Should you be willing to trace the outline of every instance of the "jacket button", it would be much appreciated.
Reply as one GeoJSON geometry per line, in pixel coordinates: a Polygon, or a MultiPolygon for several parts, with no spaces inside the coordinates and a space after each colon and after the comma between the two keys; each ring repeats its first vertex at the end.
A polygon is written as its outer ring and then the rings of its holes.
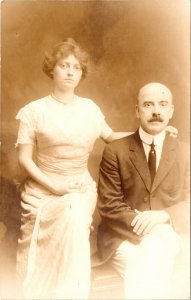
{"type": "Polygon", "coordinates": [[[147,196],[143,198],[143,200],[145,203],[148,202],[148,196],[147,196]]]}

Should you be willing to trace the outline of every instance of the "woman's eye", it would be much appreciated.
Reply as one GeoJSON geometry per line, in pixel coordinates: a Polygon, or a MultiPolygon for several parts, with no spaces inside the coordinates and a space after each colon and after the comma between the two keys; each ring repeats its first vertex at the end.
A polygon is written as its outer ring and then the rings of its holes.
{"type": "Polygon", "coordinates": [[[67,65],[66,64],[62,64],[62,68],[65,69],[67,68],[67,65]]]}
{"type": "Polygon", "coordinates": [[[79,65],[77,65],[73,67],[77,70],[81,70],[81,66],[79,65]]]}

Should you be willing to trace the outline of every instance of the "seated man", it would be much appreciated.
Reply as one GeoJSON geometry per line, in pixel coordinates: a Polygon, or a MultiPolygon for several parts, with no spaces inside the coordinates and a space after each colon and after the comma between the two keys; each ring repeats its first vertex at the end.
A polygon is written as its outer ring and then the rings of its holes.
{"type": "Polygon", "coordinates": [[[99,194],[98,209],[102,219],[98,231],[98,247],[103,261],[111,259],[113,265],[124,279],[126,299],[166,299],[170,298],[169,286],[170,276],[172,272],[174,260],[179,251],[180,244],[179,239],[181,232],[189,223],[189,149],[184,143],[166,133],[166,128],[173,114],[174,109],[172,95],[167,87],[159,83],[149,83],[140,89],[136,109],[136,114],[140,121],[140,127],[134,134],[113,142],[106,146],[100,166],[100,176],[98,188],[99,194]]]}

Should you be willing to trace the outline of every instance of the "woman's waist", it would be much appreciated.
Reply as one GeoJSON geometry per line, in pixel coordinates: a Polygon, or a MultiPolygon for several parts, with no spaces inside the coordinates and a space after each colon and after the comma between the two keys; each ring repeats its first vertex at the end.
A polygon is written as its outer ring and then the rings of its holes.
{"type": "MultiPolygon", "coordinates": [[[[65,199],[66,196],[70,194],[72,195],[74,193],[66,193],[65,195],[61,196],[55,195],[53,194],[47,189],[37,182],[30,178],[28,178],[25,182],[24,186],[23,187],[21,195],[22,201],[24,203],[27,205],[29,204],[33,206],[34,208],[39,206],[42,202],[41,201],[58,200],[61,198],[65,199]]],[[[65,182],[66,186],[68,181],[69,187],[72,183],[73,180],[75,184],[76,179],[80,184],[81,182],[81,187],[80,189],[75,191],[75,194],[84,195],[82,194],[92,193],[96,194],[97,192],[96,183],[89,174],[85,176],[77,177],[70,177],[72,178],[66,177],[61,179],[61,177],[54,178],[54,181],[57,181],[57,183],[63,183],[63,179],[65,182]]]]}
{"type": "Polygon", "coordinates": [[[66,170],[66,169],[61,172],[56,172],[49,170],[41,169],[42,172],[48,176],[46,177],[48,177],[54,181],[56,181],[58,184],[59,182],[61,183],[65,181],[66,182],[71,182],[71,181],[75,182],[77,181],[89,184],[89,182],[90,184],[93,180],[87,168],[83,168],[85,169],[75,170],[74,169],[66,170]]]}
{"type": "Polygon", "coordinates": [[[50,174],[58,174],[61,176],[68,176],[81,175],[87,172],[88,167],[87,162],[86,160],[74,159],[70,159],[72,160],[59,160],[61,161],[55,160],[46,160],[48,161],[42,160],[37,160],[37,164],[40,170],[45,173],[50,174]]]}
{"type": "MultiPolygon", "coordinates": [[[[89,189],[96,188],[96,184],[89,172],[88,169],[85,169],[75,173],[73,172],[71,173],[69,172],[66,174],[53,173],[42,170],[43,172],[51,181],[61,185],[64,184],[67,188],[67,182],[70,188],[73,182],[75,186],[76,182],[77,182],[82,186],[84,187],[84,190],[89,189]]],[[[51,195],[52,193],[35,180],[29,177],[28,177],[26,181],[25,180],[24,190],[32,194],[37,192],[38,193],[45,195],[49,194],[51,195]]]]}

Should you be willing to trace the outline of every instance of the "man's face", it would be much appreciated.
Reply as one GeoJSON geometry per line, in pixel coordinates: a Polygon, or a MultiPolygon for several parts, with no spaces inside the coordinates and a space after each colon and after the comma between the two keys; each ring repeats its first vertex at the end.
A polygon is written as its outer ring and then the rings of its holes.
{"type": "Polygon", "coordinates": [[[146,132],[152,135],[156,135],[165,129],[169,121],[172,117],[174,109],[172,102],[172,97],[171,93],[168,88],[161,84],[157,83],[151,83],[141,88],[138,99],[138,103],[136,106],[136,112],[137,116],[140,120],[141,126],[146,132]]]}

